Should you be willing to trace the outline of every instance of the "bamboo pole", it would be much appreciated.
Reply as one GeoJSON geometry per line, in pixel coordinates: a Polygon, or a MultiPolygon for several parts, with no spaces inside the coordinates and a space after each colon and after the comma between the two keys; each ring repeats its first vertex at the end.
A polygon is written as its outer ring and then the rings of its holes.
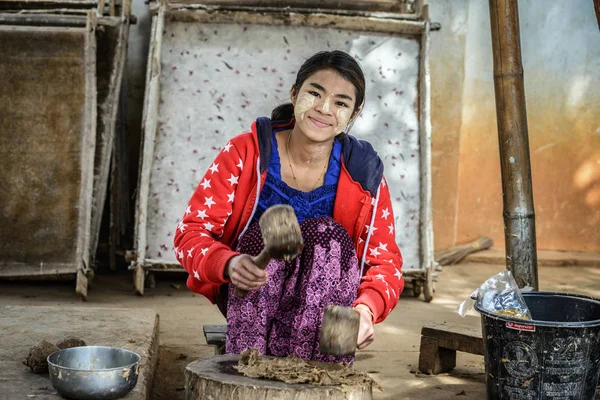
{"type": "Polygon", "coordinates": [[[518,0],[489,0],[492,38],[496,106],[502,179],[507,269],[511,270],[519,287],[530,286],[535,290],[539,290],[537,263],[535,221],[528,137],[525,96],[519,32],[518,0]]]}

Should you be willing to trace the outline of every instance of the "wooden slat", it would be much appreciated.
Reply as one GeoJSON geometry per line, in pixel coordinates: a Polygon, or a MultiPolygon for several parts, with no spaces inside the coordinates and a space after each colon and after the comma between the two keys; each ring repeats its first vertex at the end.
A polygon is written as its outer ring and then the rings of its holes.
{"type": "Polygon", "coordinates": [[[169,20],[187,22],[237,24],[255,24],[270,25],[299,26],[335,29],[415,35],[421,35],[426,25],[420,21],[401,20],[352,16],[345,16],[316,13],[302,14],[298,13],[276,12],[262,13],[239,11],[218,11],[210,12],[202,10],[176,9],[175,5],[171,5],[166,16],[169,20]]]}
{"type": "Polygon", "coordinates": [[[433,323],[424,325],[421,332],[423,336],[437,339],[439,347],[480,355],[483,355],[483,342],[481,330],[456,324],[439,324],[433,323]]]}
{"type": "Polygon", "coordinates": [[[3,262],[0,266],[0,278],[5,279],[24,279],[28,278],[35,279],[53,279],[72,278],[76,271],[72,263],[41,263],[36,265],[28,263],[3,262]]]}
{"type": "Polygon", "coordinates": [[[16,4],[24,4],[22,5],[33,4],[37,5],[42,4],[67,4],[73,6],[91,6],[96,5],[97,1],[95,0],[2,0],[0,2],[0,6],[4,7],[4,6],[16,4]]]}
{"type": "MultiPolygon", "coordinates": [[[[413,13],[396,13],[379,11],[363,10],[354,10],[332,9],[319,8],[263,7],[259,8],[242,5],[238,6],[233,5],[227,6],[213,6],[202,4],[169,3],[168,8],[179,10],[204,10],[212,14],[219,12],[246,12],[252,14],[263,14],[267,13],[275,15],[280,14],[306,14],[310,15],[315,14],[322,14],[336,16],[344,16],[370,18],[390,19],[408,21],[420,21],[421,16],[413,13]]],[[[151,11],[159,9],[157,4],[150,4],[151,11]]]]}
{"type": "MultiPolygon", "coordinates": [[[[80,209],[78,229],[78,243],[76,255],[77,269],[76,292],[83,300],[87,299],[87,275],[91,261],[90,247],[91,241],[91,227],[93,196],[94,172],[94,157],[84,157],[82,165],[81,178],[80,209]]],[[[97,21],[96,14],[90,10],[87,17],[85,44],[85,78],[86,96],[84,120],[84,132],[82,146],[84,150],[82,154],[94,154],[96,147],[97,115],[97,99],[96,54],[97,48],[96,37],[97,21]]]]}
{"type": "MultiPolygon", "coordinates": [[[[6,14],[0,14],[0,25],[34,26],[46,26],[69,27],[85,27],[87,24],[87,17],[84,15],[66,15],[44,14],[6,14]]],[[[108,26],[116,26],[120,24],[120,18],[115,18],[105,17],[97,19],[97,25],[108,26]]]]}
{"type": "Polygon", "coordinates": [[[171,3],[190,4],[201,4],[215,6],[244,6],[249,7],[298,8],[328,9],[337,10],[358,10],[378,12],[408,12],[409,7],[405,1],[391,0],[251,0],[247,1],[237,0],[176,0],[171,3]]]}
{"type": "Polygon", "coordinates": [[[112,34],[107,30],[100,47],[100,53],[105,53],[99,63],[98,74],[108,75],[108,87],[98,87],[98,99],[101,100],[98,125],[101,129],[98,133],[96,161],[96,179],[94,189],[93,207],[95,211],[92,216],[91,227],[91,248],[93,252],[92,258],[95,254],[99,239],[102,218],[107,192],[115,133],[117,114],[123,73],[126,61],[127,43],[129,32],[128,12],[130,12],[128,6],[129,0],[124,0],[123,17],[104,17],[99,20],[105,20],[118,21],[113,29],[112,34]],[[110,47],[106,48],[108,42],[110,47]],[[104,66],[104,70],[99,66],[104,66]]]}
{"type": "Polygon", "coordinates": [[[135,243],[137,258],[132,264],[131,268],[135,271],[134,276],[134,282],[137,294],[143,295],[145,274],[144,267],[146,255],[147,223],[147,214],[151,167],[156,136],[160,88],[161,62],[161,52],[166,6],[162,1],[157,16],[153,18],[147,67],[145,99],[143,112],[142,139],[142,150],[140,156],[140,175],[138,186],[138,194],[136,206],[135,243]]]}

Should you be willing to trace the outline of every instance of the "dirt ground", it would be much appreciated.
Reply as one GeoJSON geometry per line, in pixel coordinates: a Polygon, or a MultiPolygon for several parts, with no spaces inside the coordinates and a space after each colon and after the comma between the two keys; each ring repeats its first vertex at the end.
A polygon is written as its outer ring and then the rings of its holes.
{"type": "MultiPolygon", "coordinates": [[[[384,388],[384,392],[374,392],[374,398],[379,400],[424,399],[430,400],[447,399],[485,399],[485,384],[483,357],[459,353],[456,368],[452,372],[435,376],[421,375],[417,370],[421,326],[430,322],[455,322],[479,328],[479,317],[473,312],[463,319],[455,312],[457,305],[487,278],[504,269],[503,265],[465,263],[444,268],[440,273],[434,300],[429,304],[413,297],[407,289],[396,308],[384,323],[376,325],[376,341],[365,350],[358,352],[356,367],[370,373],[384,388]]],[[[96,276],[90,290],[88,302],[84,303],[75,297],[73,282],[0,282],[0,305],[64,305],[86,307],[127,307],[134,313],[139,308],[154,309],[160,314],[160,348],[159,363],[152,393],[152,399],[184,400],[185,396],[183,372],[187,364],[195,360],[213,355],[212,347],[206,345],[202,330],[203,324],[221,324],[225,321],[216,308],[201,296],[186,290],[184,275],[156,275],[156,288],[147,290],[144,297],[134,296],[130,273],[115,273],[96,276]]],[[[592,267],[556,267],[544,266],[539,268],[540,290],[577,293],[600,296],[600,269],[592,267]]]]}

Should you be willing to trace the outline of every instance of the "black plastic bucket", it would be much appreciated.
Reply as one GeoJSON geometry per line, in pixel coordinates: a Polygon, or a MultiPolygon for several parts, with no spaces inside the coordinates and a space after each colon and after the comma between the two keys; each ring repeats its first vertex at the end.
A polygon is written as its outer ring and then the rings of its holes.
{"type": "Polygon", "coordinates": [[[487,399],[594,400],[600,369],[600,299],[585,296],[562,293],[533,292],[522,294],[534,320],[529,321],[502,316],[486,311],[475,305],[476,310],[481,313],[485,360],[487,399]]]}

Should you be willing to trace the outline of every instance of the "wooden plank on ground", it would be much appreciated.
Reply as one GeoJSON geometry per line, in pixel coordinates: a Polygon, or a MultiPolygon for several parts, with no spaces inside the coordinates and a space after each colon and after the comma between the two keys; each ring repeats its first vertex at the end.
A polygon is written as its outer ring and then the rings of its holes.
{"type": "Polygon", "coordinates": [[[439,342],[440,347],[456,350],[472,354],[483,355],[483,342],[481,330],[466,326],[453,324],[441,324],[434,323],[423,326],[422,331],[422,336],[436,338],[439,342]]]}
{"type": "Polygon", "coordinates": [[[441,324],[434,323],[423,326],[420,345],[419,364],[419,371],[428,374],[438,374],[452,370],[456,365],[456,351],[480,355],[484,355],[484,348],[481,330],[466,326],[455,324],[441,324]]]}

